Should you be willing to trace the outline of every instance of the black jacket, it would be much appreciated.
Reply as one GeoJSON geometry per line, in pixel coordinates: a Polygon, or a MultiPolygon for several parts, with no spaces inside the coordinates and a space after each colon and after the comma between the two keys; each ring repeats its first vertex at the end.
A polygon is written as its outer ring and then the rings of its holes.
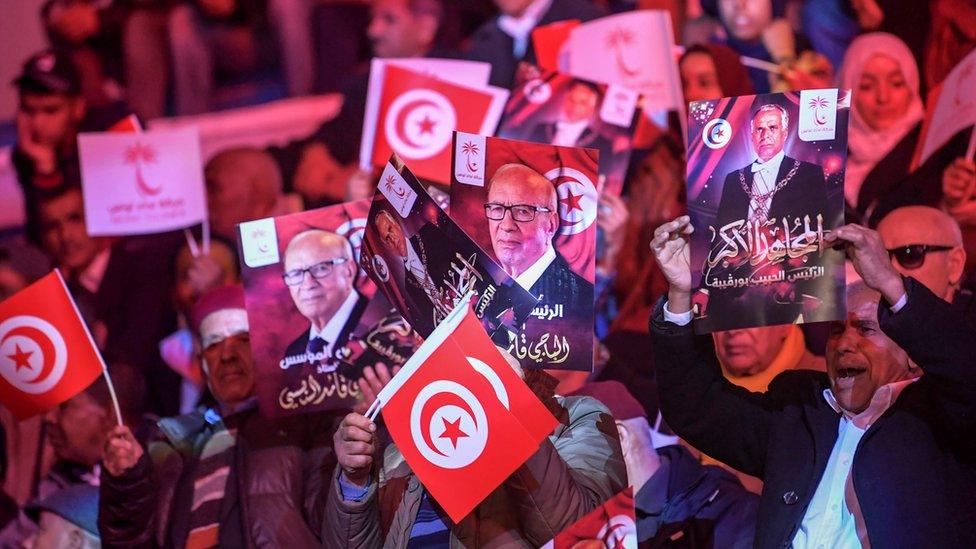
{"type": "Polygon", "coordinates": [[[684,446],[672,445],[657,449],[662,460],[667,460],[667,469],[658,471],[668,476],[659,480],[666,482],[665,490],[658,492],[650,480],[635,495],[638,540],[642,549],[659,547],[676,548],[731,548],[744,549],[752,546],[755,528],[759,497],[745,489],[734,475],[720,467],[712,465],[702,465],[684,446]]]}
{"type": "MultiPolygon", "coordinates": [[[[486,23],[472,35],[470,46],[463,56],[467,59],[491,63],[490,84],[508,89],[512,89],[518,64],[522,61],[536,63],[535,51],[530,38],[524,56],[518,60],[514,56],[514,40],[499,28],[496,17],[486,23]]],[[[537,27],[565,20],[577,19],[585,22],[606,15],[605,10],[589,0],[553,0],[551,6],[538,22],[537,27]]]]}
{"type": "MultiPolygon", "coordinates": [[[[914,279],[905,279],[909,300],[897,315],[882,302],[877,315],[884,333],[902,347],[924,372],[923,378],[904,389],[896,402],[866,431],[857,448],[850,474],[872,547],[976,547],[976,500],[976,377],[971,358],[976,355],[976,334],[964,318],[914,279]]],[[[651,325],[662,409],[670,427],[698,449],[764,482],[755,541],[755,547],[788,547],[820,481],[837,438],[840,417],[823,398],[829,381],[824,373],[800,370],[788,371],[775,378],[766,393],[751,393],[730,383],[722,375],[710,336],[694,336],[690,325],[681,327],[663,321],[663,302],[658,303],[651,325]]]]}
{"type": "MultiPolygon", "coordinates": [[[[794,167],[795,163],[799,163],[796,173],[782,189],[773,195],[768,217],[779,219],[785,216],[798,217],[809,215],[813,218],[819,213],[824,215],[827,211],[827,191],[823,169],[817,165],[795,159],[784,155],[776,181],[781,182],[794,167]]],[[[716,229],[736,220],[748,218],[749,197],[742,187],[740,176],[749,187],[752,183],[751,164],[728,174],[725,180],[715,222],[716,229]]],[[[825,229],[832,226],[831,220],[824,218],[825,229]]],[[[839,221],[842,212],[836,212],[839,221]]]]}

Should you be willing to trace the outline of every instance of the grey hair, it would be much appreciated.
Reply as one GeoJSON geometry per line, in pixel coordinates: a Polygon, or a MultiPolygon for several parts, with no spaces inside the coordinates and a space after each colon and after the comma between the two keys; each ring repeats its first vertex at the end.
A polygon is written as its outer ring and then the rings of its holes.
{"type": "Polygon", "coordinates": [[[790,118],[786,109],[780,105],[776,104],[764,104],[757,109],[750,120],[750,130],[754,130],[754,122],[756,117],[762,113],[767,111],[774,110],[778,111],[780,114],[784,132],[789,128],[790,118]]]}

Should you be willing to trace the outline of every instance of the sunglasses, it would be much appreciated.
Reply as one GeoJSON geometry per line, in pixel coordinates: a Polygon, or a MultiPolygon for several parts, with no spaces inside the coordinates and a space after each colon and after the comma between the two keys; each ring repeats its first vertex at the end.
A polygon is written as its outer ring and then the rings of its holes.
{"type": "Polygon", "coordinates": [[[953,246],[912,244],[891,249],[888,249],[889,256],[894,258],[903,268],[911,270],[919,268],[924,264],[927,253],[948,251],[954,248],[953,246]]]}

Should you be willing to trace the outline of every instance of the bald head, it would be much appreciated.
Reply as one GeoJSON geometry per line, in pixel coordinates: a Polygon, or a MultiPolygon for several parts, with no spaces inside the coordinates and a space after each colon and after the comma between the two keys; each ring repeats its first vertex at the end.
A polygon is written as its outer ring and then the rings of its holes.
{"type": "Polygon", "coordinates": [[[966,260],[961,231],[955,220],[942,210],[924,206],[908,206],[894,210],[881,220],[877,229],[887,249],[897,251],[893,254],[892,263],[895,269],[904,275],[913,277],[945,300],[951,301],[963,273],[966,260]],[[935,250],[932,246],[950,249],[935,250]]]}
{"type": "Polygon", "coordinates": [[[557,195],[554,185],[546,178],[534,170],[521,164],[505,164],[497,170],[489,183],[487,203],[491,205],[512,206],[527,206],[531,211],[531,221],[516,221],[510,208],[506,211],[501,219],[487,219],[494,253],[509,276],[517,276],[529,268],[551,248],[551,242],[558,228],[557,195]]]}
{"type": "Polygon", "coordinates": [[[271,214],[282,192],[282,178],[280,170],[273,157],[265,151],[253,148],[237,148],[224,151],[213,157],[205,166],[205,174],[209,212],[212,229],[215,233],[230,239],[237,239],[234,233],[235,225],[241,222],[266,217],[271,214]]]}
{"type": "Polygon", "coordinates": [[[352,291],[355,278],[355,269],[352,248],[347,239],[332,232],[315,229],[300,233],[291,239],[284,252],[284,264],[285,282],[298,311],[310,321],[317,330],[321,330],[335,314],[352,291]]]}

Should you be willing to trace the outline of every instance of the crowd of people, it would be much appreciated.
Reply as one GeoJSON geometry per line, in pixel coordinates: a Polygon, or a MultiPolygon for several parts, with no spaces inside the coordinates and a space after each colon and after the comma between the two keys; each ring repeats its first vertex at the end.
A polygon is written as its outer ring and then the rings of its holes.
{"type": "MultiPolygon", "coordinates": [[[[551,0],[48,0],[39,14],[51,46],[29,58],[14,83],[19,98],[12,166],[23,196],[25,224],[0,234],[0,298],[6,299],[55,267],[60,268],[115,382],[125,426],[119,426],[104,379],[42,417],[19,422],[2,408],[0,547],[53,547],[505,547],[540,546],[626,486],[634,486],[638,538],[653,547],[976,547],[971,521],[976,515],[976,450],[969,435],[976,426],[976,375],[968,368],[976,334],[976,163],[965,155],[974,128],[963,129],[922,163],[913,162],[929,108],[928,95],[976,45],[976,5],[967,0],[551,0]],[[636,9],[668,9],[682,53],[677,63],[685,101],[813,88],[853,89],[844,194],[848,224],[827,236],[831,244],[848,250],[847,320],[733,330],[702,336],[693,334],[684,142],[676,116],[633,152],[622,196],[601,195],[598,219],[594,371],[519,371],[528,386],[560,421],[556,429],[518,470],[463,520],[455,524],[425,490],[382,424],[360,415],[397,370],[382,363],[366,369],[357,383],[367,400],[354,410],[269,419],[259,415],[235,232],[238,223],[372,196],[377,175],[358,166],[371,58],[456,58],[489,62],[491,85],[512,88],[520,62],[535,62],[532,29],[563,20],[587,20],[636,9]],[[181,232],[131,237],[94,237],[86,229],[77,140],[80,131],[104,131],[132,112],[144,120],[212,111],[230,86],[271,80],[288,96],[338,92],[343,107],[313,133],[284,146],[222,150],[203,165],[210,230],[209,250],[198,254],[181,232]],[[741,64],[743,57],[774,64],[775,72],[741,64]]],[[[365,305],[350,283],[352,266],[312,272],[298,256],[327,248],[349,260],[348,244],[323,231],[307,231],[284,252],[299,268],[292,298],[304,287],[345,283],[341,301],[365,305]]],[[[313,325],[296,348],[299,353],[329,325],[304,312],[313,325]]],[[[495,249],[518,275],[525,268],[495,249]]],[[[539,200],[555,204],[551,185],[539,200]]]]}

